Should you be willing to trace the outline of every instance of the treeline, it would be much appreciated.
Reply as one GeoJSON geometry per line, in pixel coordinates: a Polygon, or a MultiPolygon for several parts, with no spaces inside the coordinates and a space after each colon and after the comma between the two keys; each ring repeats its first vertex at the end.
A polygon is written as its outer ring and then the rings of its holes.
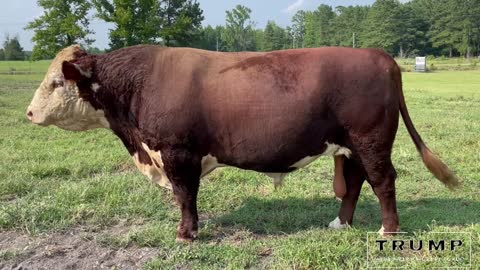
{"type": "Polygon", "coordinates": [[[382,48],[393,55],[403,57],[419,55],[436,55],[473,57],[480,54],[480,0],[414,0],[404,3],[397,0],[378,0],[371,6],[339,6],[335,8],[327,5],[321,5],[314,11],[299,11],[294,15],[290,26],[284,28],[270,20],[264,29],[257,29],[251,18],[251,9],[240,5],[232,10],[226,11],[226,21],[224,25],[202,27],[203,12],[198,2],[193,0],[43,0],[38,2],[45,10],[45,14],[28,24],[26,28],[35,31],[33,55],[34,59],[49,58],[62,48],[77,42],[89,46],[94,40],[90,38],[93,32],[90,28],[89,12],[93,10],[94,16],[113,25],[109,34],[110,50],[137,44],[162,44],[168,46],[186,46],[221,51],[266,51],[295,48],[308,48],[326,46],[341,46],[382,48]]]}
{"type": "Polygon", "coordinates": [[[17,36],[13,37],[11,37],[7,35],[0,49],[0,60],[8,60],[10,61],[25,60],[28,56],[24,51],[19,42],[19,40],[17,36]]]}
{"type": "MultiPolygon", "coordinates": [[[[315,11],[299,11],[293,16],[291,25],[285,28],[280,27],[273,21],[269,21],[264,29],[254,29],[251,23],[243,27],[239,24],[232,24],[246,39],[243,43],[249,45],[244,49],[265,51],[294,48],[308,48],[326,46],[341,46],[375,48],[382,48],[393,55],[401,57],[406,57],[418,55],[438,55],[471,57],[480,54],[480,0],[414,0],[403,4],[396,0],[378,0],[371,6],[340,6],[333,8],[327,5],[320,5],[315,11]]],[[[238,49],[229,41],[231,24],[227,13],[227,22],[225,26],[218,26],[214,28],[210,26],[202,28],[200,42],[197,47],[213,50],[234,51],[238,49]]],[[[237,12],[247,17],[241,20],[249,20],[249,13],[237,12]]]]}

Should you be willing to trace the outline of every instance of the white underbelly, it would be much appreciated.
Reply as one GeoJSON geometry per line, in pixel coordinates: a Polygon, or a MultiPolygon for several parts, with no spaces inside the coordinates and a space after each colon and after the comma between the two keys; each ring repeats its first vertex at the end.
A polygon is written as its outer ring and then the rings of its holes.
{"type": "MultiPolygon", "coordinates": [[[[317,159],[322,156],[338,156],[343,155],[349,158],[352,154],[351,150],[345,147],[339,145],[333,144],[326,142],[327,147],[325,151],[319,155],[313,156],[309,156],[305,157],[291,165],[288,167],[297,169],[302,168],[308,165],[317,159]]],[[[215,169],[215,168],[229,166],[218,162],[217,158],[210,154],[207,155],[203,157],[201,167],[202,167],[201,178],[207,175],[215,169]]],[[[275,173],[265,173],[270,177],[274,178],[276,182],[282,182],[287,173],[275,173]]]]}

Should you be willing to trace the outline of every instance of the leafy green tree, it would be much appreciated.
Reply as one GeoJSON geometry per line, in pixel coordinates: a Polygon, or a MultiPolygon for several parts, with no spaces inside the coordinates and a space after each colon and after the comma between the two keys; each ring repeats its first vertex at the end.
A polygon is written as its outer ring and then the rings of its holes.
{"type": "Polygon", "coordinates": [[[333,33],[333,22],[335,15],[331,6],[326,5],[322,4],[313,12],[307,12],[305,20],[305,47],[315,47],[326,46],[331,45],[332,41],[333,33]]]}
{"type": "Polygon", "coordinates": [[[315,13],[310,11],[309,11],[305,13],[305,33],[303,43],[304,41],[304,47],[310,48],[315,47],[317,46],[319,37],[318,30],[319,20],[315,13]]]}
{"type": "Polygon", "coordinates": [[[305,42],[304,42],[306,31],[305,25],[306,23],[306,12],[302,10],[299,10],[292,18],[292,24],[291,29],[292,27],[293,48],[301,48],[305,47],[305,42]]]}
{"type": "Polygon", "coordinates": [[[155,43],[158,41],[159,35],[160,19],[158,15],[159,11],[159,4],[158,0],[92,0],[97,12],[97,16],[104,21],[114,24],[114,29],[110,30],[109,36],[110,38],[110,47],[112,50],[133,45],[155,43]]]}
{"type": "Polygon", "coordinates": [[[285,33],[285,29],[284,29],[280,27],[273,21],[268,21],[264,31],[263,43],[262,50],[266,51],[270,51],[284,49],[286,45],[287,46],[286,42],[287,38],[285,33]]]}
{"type": "Polygon", "coordinates": [[[18,37],[15,37],[11,38],[7,36],[3,44],[4,59],[9,61],[14,60],[25,60],[25,56],[24,51],[19,42],[18,37]]]}
{"type": "Polygon", "coordinates": [[[201,23],[204,19],[202,10],[198,2],[194,0],[161,0],[160,3],[159,13],[160,19],[160,35],[166,46],[191,46],[195,43],[195,39],[199,37],[201,25],[201,23]]]}
{"type": "Polygon", "coordinates": [[[0,61],[1,61],[5,60],[5,56],[4,49],[2,48],[0,48],[0,61]]]}
{"type": "Polygon", "coordinates": [[[449,56],[453,56],[456,52],[468,57],[472,56],[473,52],[478,50],[478,46],[480,39],[480,0],[464,0],[460,1],[448,0],[439,0],[429,4],[434,12],[431,18],[431,27],[429,34],[433,46],[444,50],[448,51],[449,56]]]}
{"type": "Polygon", "coordinates": [[[193,47],[209,50],[214,51],[224,51],[226,50],[225,46],[225,42],[222,38],[222,34],[225,28],[221,26],[214,28],[209,25],[206,27],[202,27],[200,30],[199,36],[197,40],[193,45],[193,47]]]}
{"type": "Polygon", "coordinates": [[[362,47],[382,48],[391,54],[395,53],[397,46],[401,38],[400,31],[402,22],[399,18],[400,9],[401,3],[397,0],[377,0],[372,6],[365,21],[362,33],[362,47]]]}
{"type": "Polygon", "coordinates": [[[398,44],[396,45],[399,57],[406,57],[410,55],[417,55],[421,52],[423,54],[428,43],[428,38],[426,34],[428,30],[428,23],[414,7],[414,6],[409,3],[405,3],[399,7],[399,12],[397,16],[398,25],[401,25],[401,27],[397,27],[397,32],[399,37],[398,44]]]}
{"type": "Polygon", "coordinates": [[[226,24],[224,36],[226,43],[228,51],[240,51],[255,50],[255,38],[254,23],[250,19],[251,10],[247,7],[238,4],[235,8],[229,11],[226,11],[226,24]]]}
{"type": "Polygon", "coordinates": [[[89,38],[89,35],[94,33],[89,28],[89,20],[88,15],[91,5],[89,1],[81,0],[38,0],[38,5],[44,9],[44,14],[39,17],[28,24],[25,29],[34,31],[34,36],[31,40],[35,43],[32,56],[33,60],[48,58],[53,58],[58,51],[65,47],[78,43],[85,45],[91,44],[93,40],[89,38]]]}
{"type": "Polygon", "coordinates": [[[263,47],[264,45],[265,34],[263,29],[257,29],[255,30],[254,31],[254,47],[256,51],[264,51],[263,47]]]}
{"type": "Polygon", "coordinates": [[[294,45],[294,36],[293,29],[289,26],[287,26],[284,31],[284,44],[283,49],[290,49],[295,48],[294,45]]]}
{"type": "Polygon", "coordinates": [[[162,43],[168,46],[193,46],[200,33],[200,27],[203,20],[203,12],[200,8],[199,3],[194,0],[92,0],[98,13],[97,16],[107,22],[113,23],[115,27],[110,33],[110,47],[113,49],[140,44],[145,44],[162,43]]]}
{"type": "Polygon", "coordinates": [[[361,34],[362,26],[367,15],[369,10],[369,6],[337,6],[336,9],[337,16],[335,18],[333,22],[333,28],[332,45],[341,46],[345,46],[352,47],[355,43],[355,47],[360,47],[361,40],[360,39],[361,34]]]}

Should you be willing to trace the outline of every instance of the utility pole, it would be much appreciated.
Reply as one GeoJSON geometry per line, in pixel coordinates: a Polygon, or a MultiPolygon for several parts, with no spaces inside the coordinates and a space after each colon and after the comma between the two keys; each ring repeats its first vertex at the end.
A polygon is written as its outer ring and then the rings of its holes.
{"type": "Polygon", "coordinates": [[[353,32],[353,37],[352,38],[353,44],[353,48],[356,48],[356,34],[357,33],[353,32]]]}

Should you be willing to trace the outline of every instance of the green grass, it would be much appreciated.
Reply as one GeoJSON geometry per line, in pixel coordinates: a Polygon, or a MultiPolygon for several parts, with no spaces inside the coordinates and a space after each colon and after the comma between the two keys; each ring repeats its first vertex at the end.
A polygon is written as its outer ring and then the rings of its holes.
{"type": "MultiPolygon", "coordinates": [[[[377,231],[381,225],[380,208],[370,187],[365,184],[357,209],[353,228],[345,231],[332,231],[325,227],[337,216],[339,203],[335,201],[332,188],[333,162],[330,158],[320,159],[311,166],[289,175],[283,189],[274,192],[272,180],[261,174],[229,168],[218,170],[202,181],[199,202],[201,225],[200,239],[191,245],[176,244],[175,239],[179,213],[170,193],[155,186],[137,172],[129,156],[119,140],[105,129],[81,133],[67,132],[54,127],[44,128],[30,125],[25,118],[25,110],[42,76],[0,76],[0,231],[17,230],[33,235],[69,230],[80,225],[94,228],[107,229],[118,223],[135,224],[127,234],[106,236],[96,241],[117,248],[133,245],[156,247],[160,255],[147,265],[146,269],[244,269],[353,269],[366,268],[366,237],[368,231],[377,231]]],[[[464,72],[404,73],[404,86],[408,107],[417,128],[429,146],[451,166],[463,181],[463,187],[455,192],[448,191],[424,167],[404,126],[400,125],[392,157],[398,173],[397,188],[398,206],[402,229],[419,235],[433,231],[471,232],[473,236],[473,269],[480,268],[480,180],[480,71],[465,71],[464,72]]],[[[415,262],[408,265],[408,269],[423,269],[428,266],[428,262],[415,262]]],[[[0,255],[4,259],[14,256],[6,251],[0,255]]]]}
{"type": "Polygon", "coordinates": [[[0,61],[0,74],[11,73],[44,73],[47,69],[51,62],[51,60],[44,60],[40,61],[0,61]]]}

